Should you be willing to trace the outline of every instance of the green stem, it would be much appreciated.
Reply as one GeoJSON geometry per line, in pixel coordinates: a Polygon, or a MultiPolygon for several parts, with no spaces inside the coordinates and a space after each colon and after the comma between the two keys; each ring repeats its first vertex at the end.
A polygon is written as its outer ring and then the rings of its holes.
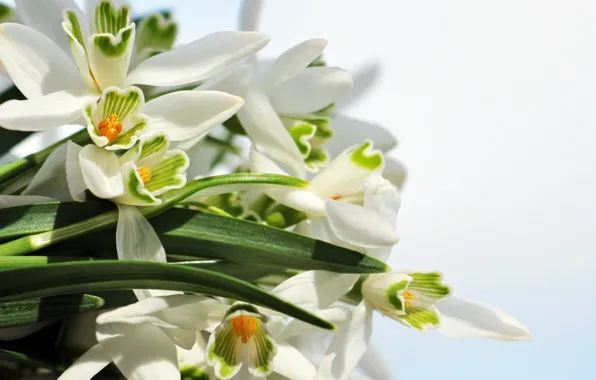
{"type": "MultiPolygon", "coordinates": [[[[305,187],[308,183],[297,178],[272,174],[258,174],[237,173],[233,174],[202,178],[190,182],[184,187],[166,194],[161,205],[141,208],[141,212],[147,219],[159,215],[197,192],[213,187],[224,186],[232,186],[252,184],[268,184],[280,186],[305,187]]],[[[23,237],[0,245],[0,256],[13,256],[24,255],[36,251],[54,244],[93,232],[104,230],[114,226],[118,220],[118,210],[113,210],[64,227],[49,231],[23,237]]]]}
{"type": "Polygon", "coordinates": [[[89,140],[89,137],[86,130],[84,129],[66,138],[65,138],[38,152],[4,165],[0,166],[0,185],[15,177],[27,170],[42,164],[53,151],[70,140],[76,143],[81,144],[89,140]]]}

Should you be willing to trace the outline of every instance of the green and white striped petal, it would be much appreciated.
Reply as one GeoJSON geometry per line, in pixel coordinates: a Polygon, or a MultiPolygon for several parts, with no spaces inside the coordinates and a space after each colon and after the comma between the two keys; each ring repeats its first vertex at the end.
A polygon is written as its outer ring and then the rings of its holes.
{"type": "Polygon", "coordinates": [[[87,88],[95,92],[99,91],[98,86],[93,77],[89,68],[89,64],[87,54],[85,47],[85,34],[82,28],[82,25],[75,10],[68,9],[63,12],[63,18],[62,27],[67,34],[71,51],[84,82],[87,88]]]}
{"type": "Polygon", "coordinates": [[[121,170],[124,187],[123,195],[113,198],[113,202],[124,204],[138,206],[153,206],[161,204],[161,200],[155,197],[145,186],[144,180],[140,172],[141,168],[131,161],[122,165],[121,170]]]}
{"type": "Polygon", "coordinates": [[[440,324],[439,315],[435,307],[436,303],[450,294],[451,289],[442,282],[442,275],[436,271],[427,273],[392,273],[372,275],[363,283],[362,290],[365,300],[377,310],[397,321],[407,326],[420,330],[438,328],[440,324]]]}
{"type": "Polygon", "coordinates": [[[159,13],[155,13],[149,15],[141,20],[138,24],[138,28],[135,39],[133,61],[131,66],[134,67],[143,60],[161,52],[168,51],[172,48],[178,33],[178,26],[169,13],[163,14],[159,13]]]}
{"type": "Polygon", "coordinates": [[[302,116],[282,116],[280,117],[304,158],[305,165],[310,172],[318,172],[319,168],[327,164],[329,160],[328,154],[322,147],[329,139],[333,137],[333,131],[330,127],[330,118],[311,115],[306,115],[302,116]]]}
{"type": "Polygon", "coordinates": [[[135,162],[139,166],[143,166],[152,167],[158,164],[162,159],[168,150],[170,143],[166,134],[162,133],[153,133],[155,134],[146,135],[141,138],[139,143],[129,150],[119,158],[122,164],[131,161],[135,162]]]}
{"type": "Polygon", "coordinates": [[[155,196],[161,195],[172,189],[177,189],[182,187],[186,184],[187,180],[185,173],[189,166],[189,159],[186,153],[182,150],[174,149],[166,152],[160,163],[150,168],[151,172],[151,179],[145,183],[145,188],[155,196]]]}
{"type": "Polygon", "coordinates": [[[269,335],[265,325],[267,321],[266,317],[258,312],[254,306],[246,304],[235,304],[229,309],[221,323],[210,337],[207,347],[207,363],[215,369],[216,376],[220,379],[232,379],[240,370],[244,361],[248,361],[248,369],[253,376],[264,377],[272,372],[271,364],[276,353],[276,344],[269,335]]]}
{"type": "Polygon", "coordinates": [[[123,29],[129,26],[130,22],[130,10],[128,6],[119,7],[111,1],[104,0],[97,5],[94,12],[93,28],[94,27],[92,34],[110,34],[115,36],[123,29]]]}
{"type": "Polygon", "coordinates": [[[105,89],[97,105],[93,104],[87,106],[83,112],[83,116],[87,124],[87,129],[89,134],[97,146],[104,147],[109,150],[115,150],[130,149],[138,140],[140,135],[146,131],[147,123],[145,119],[140,113],[144,106],[144,96],[142,92],[138,87],[130,86],[124,89],[116,87],[110,87],[105,89]]]}

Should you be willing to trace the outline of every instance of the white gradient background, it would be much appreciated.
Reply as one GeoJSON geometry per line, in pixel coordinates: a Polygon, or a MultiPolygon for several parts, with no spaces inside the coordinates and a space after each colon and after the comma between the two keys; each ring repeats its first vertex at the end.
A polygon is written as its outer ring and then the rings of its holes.
{"type": "MultiPolygon", "coordinates": [[[[348,113],[388,126],[401,142],[394,154],[409,170],[398,227],[401,239],[390,262],[393,268],[440,269],[458,294],[496,305],[524,322],[534,334],[533,342],[511,343],[466,339],[448,339],[434,333],[421,334],[378,316],[373,339],[397,379],[537,379],[595,379],[596,333],[592,323],[596,318],[596,201],[596,5],[594,1],[549,0],[319,1],[270,1],[266,3],[260,30],[274,37],[262,56],[274,56],[306,38],[322,37],[330,41],[324,57],[329,64],[351,69],[378,59],[383,65],[376,85],[348,113]]],[[[240,1],[133,1],[137,13],[165,5],[173,8],[181,25],[180,44],[210,32],[235,28],[240,1]]]]}

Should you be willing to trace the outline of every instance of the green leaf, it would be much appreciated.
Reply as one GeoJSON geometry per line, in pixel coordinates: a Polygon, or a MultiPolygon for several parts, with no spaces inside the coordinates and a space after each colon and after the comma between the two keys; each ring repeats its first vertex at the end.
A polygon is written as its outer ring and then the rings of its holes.
{"type": "Polygon", "coordinates": [[[86,294],[71,294],[51,297],[37,298],[30,298],[16,301],[0,302],[0,328],[11,327],[33,323],[61,318],[74,314],[101,308],[104,304],[104,300],[98,297],[86,294]]]}
{"type": "MultiPolygon", "coordinates": [[[[316,269],[348,273],[371,273],[387,271],[387,267],[384,263],[361,253],[279,229],[247,221],[184,209],[174,208],[150,220],[167,252],[191,257],[210,258],[248,265],[259,265],[289,269],[312,270],[316,269]]],[[[0,210],[0,240],[4,240],[41,232],[61,227],[105,210],[105,204],[87,202],[85,203],[49,203],[23,206],[0,210]]],[[[64,248],[93,248],[115,251],[115,236],[112,230],[104,233],[91,234],[64,244],[64,248]]],[[[4,245],[0,245],[0,257],[4,254],[3,249],[4,245]]]]}
{"type": "Polygon", "coordinates": [[[209,294],[239,300],[272,309],[325,329],[334,329],[332,324],[288,302],[274,296],[256,286],[241,280],[212,271],[162,263],[107,260],[103,261],[77,262],[62,263],[18,269],[0,271],[0,302],[76,293],[92,293],[96,291],[124,289],[160,289],[209,294]]]}

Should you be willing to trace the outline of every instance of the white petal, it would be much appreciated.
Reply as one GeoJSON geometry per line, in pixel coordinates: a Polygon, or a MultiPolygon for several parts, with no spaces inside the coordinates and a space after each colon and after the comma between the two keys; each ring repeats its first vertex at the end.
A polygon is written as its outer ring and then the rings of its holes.
{"type": "Polygon", "coordinates": [[[365,184],[364,208],[365,207],[378,213],[385,221],[391,225],[395,225],[397,218],[397,213],[401,204],[401,198],[397,190],[392,184],[377,173],[374,173],[370,175],[365,184]]]}
{"type": "Polygon", "coordinates": [[[273,371],[294,380],[312,380],[316,374],[316,370],[313,364],[300,353],[297,349],[290,345],[277,343],[277,352],[271,364],[273,371]]]}
{"type": "Polygon", "coordinates": [[[23,25],[11,23],[5,23],[0,26],[0,59],[15,84],[28,99],[32,99],[58,91],[80,89],[85,88],[77,68],[67,54],[51,40],[47,37],[33,29],[23,25]]]}
{"type": "Polygon", "coordinates": [[[148,323],[134,326],[127,326],[119,332],[110,325],[97,326],[97,338],[101,345],[125,377],[130,380],[147,380],[180,379],[180,372],[178,367],[176,345],[170,339],[159,327],[148,323]]]}
{"type": "Polygon", "coordinates": [[[245,105],[239,110],[237,115],[242,125],[254,143],[259,146],[267,153],[290,169],[292,174],[300,178],[304,178],[305,172],[305,168],[302,156],[295,143],[269,102],[262,90],[252,85],[247,91],[245,95],[245,105]]]}
{"type": "Polygon", "coordinates": [[[319,270],[311,270],[296,275],[284,281],[271,291],[275,295],[296,305],[310,310],[326,308],[349,291],[359,278],[359,275],[343,274],[319,270]]]}
{"type": "Polygon", "coordinates": [[[363,356],[358,364],[359,369],[365,374],[369,376],[362,379],[368,378],[376,380],[391,380],[392,376],[388,364],[381,354],[374,345],[369,345],[367,350],[363,356]]]}
{"type": "Polygon", "coordinates": [[[37,203],[54,202],[57,200],[55,199],[44,196],[40,196],[32,195],[28,196],[24,195],[0,195],[0,209],[20,206],[33,204],[37,203]]]}
{"type": "Polygon", "coordinates": [[[35,29],[46,36],[57,44],[65,53],[70,54],[69,41],[61,26],[63,20],[62,13],[64,9],[70,9],[74,10],[82,16],[82,12],[73,0],[46,0],[42,1],[36,0],[15,0],[16,9],[20,17],[24,24],[35,29]]]}
{"type": "Polygon", "coordinates": [[[344,202],[329,200],[325,200],[325,207],[330,225],[333,232],[341,239],[351,244],[363,247],[376,247],[392,245],[398,242],[398,238],[395,229],[395,225],[387,222],[381,215],[373,210],[360,206],[344,202]]]}
{"type": "MultiPolygon", "coordinates": [[[[301,321],[297,319],[293,319],[281,329],[276,339],[283,341],[298,336],[313,336],[310,334],[315,334],[325,332],[320,328],[301,321]]],[[[333,307],[314,312],[317,316],[337,325],[344,323],[351,315],[351,311],[346,307],[333,307]]]]}
{"type": "Polygon", "coordinates": [[[68,124],[80,117],[82,108],[90,102],[97,100],[97,96],[89,94],[85,91],[61,91],[38,97],[27,100],[11,100],[0,105],[0,124],[4,128],[13,130],[30,131],[40,131],[68,124]]]}
{"type": "Polygon", "coordinates": [[[98,373],[109,364],[112,360],[105,352],[101,345],[98,344],[92,347],[75,361],[66,371],[62,373],[58,380],[85,380],[93,378],[98,373]]]}
{"type": "Polygon", "coordinates": [[[442,334],[449,337],[474,337],[514,341],[531,340],[531,334],[523,324],[504,312],[491,306],[461,298],[451,296],[435,305],[439,311],[441,325],[438,330],[442,334]]]}
{"type": "Polygon", "coordinates": [[[86,197],[85,193],[87,186],[84,180],[82,171],[80,166],[79,157],[82,147],[71,141],[68,141],[67,145],[66,162],[66,177],[70,194],[75,201],[81,202],[85,201],[86,197]]]}
{"type": "Polygon", "coordinates": [[[244,65],[240,65],[217,75],[211,77],[203,82],[203,83],[195,89],[201,91],[205,91],[209,90],[214,91],[219,91],[239,96],[244,96],[253,79],[254,72],[254,67],[251,65],[244,65]]]}
{"type": "Polygon", "coordinates": [[[246,31],[257,31],[259,22],[260,14],[262,10],[262,0],[244,0],[241,11],[240,19],[239,30],[246,31]]]}
{"type": "Polygon", "coordinates": [[[263,79],[263,84],[266,92],[269,94],[273,93],[277,85],[293,77],[303,70],[318,57],[320,56],[327,45],[327,41],[323,39],[310,39],[294,46],[286,51],[277,58],[269,68],[263,79]]]}
{"type": "MultiPolygon", "coordinates": [[[[277,188],[270,188],[265,191],[271,198],[289,207],[295,208],[314,216],[325,216],[324,203],[322,199],[308,189],[288,187],[279,187],[277,188]]],[[[278,167],[275,163],[265,156],[253,149],[250,156],[250,167],[253,172],[259,173],[286,174],[282,169],[278,167]]]]}
{"type": "Polygon", "coordinates": [[[401,189],[405,181],[407,173],[405,168],[403,164],[395,159],[391,157],[385,157],[385,167],[383,171],[383,176],[396,186],[397,188],[401,189]]]}
{"type": "Polygon", "coordinates": [[[273,92],[268,95],[273,106],[277,113],[284,114],[306,114],[318,111],[337,101],[343,95],[348,91],[352,84],[351,74],[343,69],[328,67],[311,67],[304,70],[292,78],[278,85],[273,92]]]}
{"type": "Polygon", "coordinates": [[[393,134],[390,130],[378,124],[350,117],[345,115],[339,114],[334,117],[331,125],[335,132],[333,137],[325,146],[325,148],[333,158],[349,147],[358,144],[367,139],[371,140],[376,148],[384,152],[391,150],[397,145],[397,141],[393,134]]]}
{"type": "Polygon", "coordinates": [[[50,197],[62,201],[71,201],[72,199],[69,189],[66,173],[66,167],[67,145],[63,144],[50,154],[28,186],[22,193],[22,195],[37,195],[50,197]]]}
{"type": "Polygon", "coordinates": [[[155,231],[149,222],[140,212],[135,206],[131,206],[118,204],[119,215],[116,232],[116,246],[119,260],[137,260],[159,262],[163,263],[167,262],[165,251],[155,231]]]}
{"type": "Polygon", "coordinates": [[[250,32],[217,32],[172,50],[152,57],[139,64],[129,75],[127,79],[127,84],[143,84],[157,86],[171,86],[185,84],[201,80],[222,72],[236,63],[252,55],[264,47],[269,42],[269,37],[262,34],[250,32]]]}
{"type": "Polygon", "coordinates": [[[108,199],[123,195],[124,193],[124,187],[118,158],[114,153],[91,144],[83,147],[79,155],[80,165],[85,182],[91,192],[99,198],[108,199]]]}
{"type": "Polygon", "coordinates": [[[369,62],[353,70],[351,70],[353,79],[353,85],[347,94],[338,101],[336,105],[336,109],[347,109],[364,97],[370,95],[370,91],[376,86],[381,76],[381,62],[378,60],[369,62]]]}
{"type": "Polygon", "coordinates": [[[125,87],[126,78],[133,50],[133,46],[135,35],[135,25],[134,23],[120,30],[116,36],[107,33],[103,34],[92,34],[88,39],[86,43],[86,48],[90,70],[94,73],[95,80],[101,90],[104,90],[111,86],[125,87]],[[108,49],[102,48],[103,44],[98,41],[108,41],[110,47],[118,47],[123,43],[125,48],[116,55],[108,49]]]}
{"type": "Polygon", "coordinates": [[[244,103],[243,98],[216,91],[180,91],[158,97],[147,103],[143,113],[147,116],[151,131],[163,132],[167,134],[171,141],[183,141],[198,136],[203,136],[209,132],[215,127],[231,117],[244,103]]]}
{"type": "Polygon", "coordinates": [[[357,365],[360,359],[366,351],[369,343],[372,332],[372,322],[373,310],[364,303],[366,302],[361,302],[354,311],[351,319],[346,322],[335,335],[319,367],[316,380],[343,380],[347,378],[357,365]]]}

